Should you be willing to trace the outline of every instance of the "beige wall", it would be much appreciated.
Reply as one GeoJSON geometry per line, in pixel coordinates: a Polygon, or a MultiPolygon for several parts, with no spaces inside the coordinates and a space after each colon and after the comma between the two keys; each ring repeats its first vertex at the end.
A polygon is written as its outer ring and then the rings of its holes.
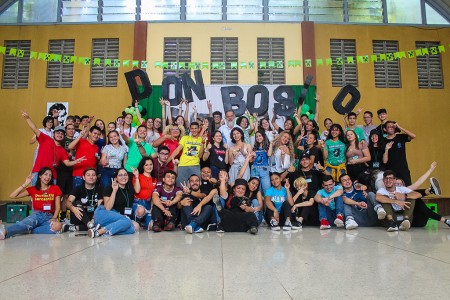
{"type": "MultiPolygon", "coordinates": [[[[32,132],[19,114],[22,109],[27,111],[40,129],[42,120],[46,113],[46,103],[56,101],[69,102],[69,114],[92,114],[107,121],[112,120],[130,103],[130,95],[123,75],[124,70],[118,69],[118,88],[89,88],[90,67],[79,64],[74,65],[73,88],[46,88],[47,62],[34,60],[30,61],[29,85],[27,89],[0,89],[0,99],[2,99],[3,114],[0,123],[0,134],[3,146],[0,151],[0,164],[2,171],[0,175],[0,199],[7,199],[11,191],[23,182],[32,165],[33,153],[37,145],[28,145],[32,132]]],[[[4,45],[4,40],[31,40],[31,51],[47,52],[49,39],[75,39],[75,55],[91,57],[92,38],[119,38],[120,45],[119,54],[120,58],[133,58],[133,52],[134,24],[122,24],[118,25],[61,25],[39,26],[0,26],[0,44],[4,45]]],[[[0,65],[3,69],[3,55],[0,55],[0,65]]]]}
{"type": "MultiPolygon", "coordinates": [[[[400,62],[402,88],[375,88],[373,63],[358,64],[358,89],[361,93],[361,100],[358,106],[371,111],[376,115],[376,110],[383,107],[388,110],[389,119],[397,121],[401,126],[415,133],[418,137],[407,145],[408,161],[412,175],[413,182],[428,169],[430,164],[434,160],[438,162],[438,166],[433,175],[440,179],[445,195],[450,195],[450,174],[447,170],[450,166],[447,152],[450,146],[448,130],[450,126],[450,104],[449,100],[450,76],[449,72],[450,68],[450,28],[435,29],[412,27],[345,25],[320,25],[316,24],[315,29],[317,59],[330,57],[329,42],[331,38],[338,39],[355,39],[357,55],[372,54],[372,40],[398,40],[400,52],[415,49],[415,41],[439,41],[446,46],[446,53],[442,53],[442,63],[444,83],[444,89],[418,89],[416,60],[405,58],[400,62]]],[[[330,117],[336,122],[342,122],[342,118],[333,109],[331,103],[340,88],[331,87],[331,67],[318,67],[317,69],[317,87],[322,99],[320,117],[322,123],[326,116],[330,117]]],[[[374,123],[379,124],[378,120],[375,115],[374,123]]],[[[362,124],[362,116],[357,121],[362,124]]]]}
{"type": "MultiPolygon", "coordinates": [[[[283,37],[285,40],[285,58],[297,59],[301,59],[302,52],[301,39],[301,29],[300,24],[262,24],[240,23],[164,23],[160,24],[148,23],[147,53],[147,57],[151,66],[156,61],[163,61],[164,37],[192,37],[192,62],[210,62],[210,41],[211,37],[238,37],[239,57],[239,62],[247,62],[251,61],[255,62],[255,69],[239,69],[239,84],[257,84],[257,37],[283,37]]],[[[286,84],[299,84],[303,83],[302,68],[286,68],[286,84]]],[[[150,78],[155,82],[161,82],[163,73],[161,69],[152,69],[148,70],[150,78]]],[[[205,70],[201,70],[205,85],[210,83],[210,74],[205,70]]]]}

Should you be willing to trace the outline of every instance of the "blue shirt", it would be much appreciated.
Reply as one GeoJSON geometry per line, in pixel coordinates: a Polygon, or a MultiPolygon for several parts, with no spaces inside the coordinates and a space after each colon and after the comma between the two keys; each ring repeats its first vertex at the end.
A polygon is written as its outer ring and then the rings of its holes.
{"type": "Polygon", "coordinates": [[[268,167],[269,165],[267,151],[263,150],[260,147],[257,151],[256,149],[255,152],[256,156],[252,166],[263,167],[268,167]]]}
{"type": "Polygon", "coordinates": [[[282,205],[287,199],[287,192],[285,188],[286,187],[281,187],[279,190],[272,186],[266,191],[265,196],[269,196],[271,201],[274,205],[278,212],[280,213],[282,205]]]}

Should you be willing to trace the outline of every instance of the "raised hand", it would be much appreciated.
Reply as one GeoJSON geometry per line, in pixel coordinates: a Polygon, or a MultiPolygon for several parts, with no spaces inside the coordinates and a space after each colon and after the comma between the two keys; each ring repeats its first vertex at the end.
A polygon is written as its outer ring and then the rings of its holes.
{"type": "Polygon", "coordinates": [[[117,191],[119,187],[119,185],[117,181],[117,179],[112,179],[112,185],[111,183],[112,189],[113,191],[117,191]]]}
{"type": "Polygon", "coordinates": [[[387,149],[385,150],[388,150],[392,148],[394,141],[391,142],[386,144],[385,148],[387,149]]]}

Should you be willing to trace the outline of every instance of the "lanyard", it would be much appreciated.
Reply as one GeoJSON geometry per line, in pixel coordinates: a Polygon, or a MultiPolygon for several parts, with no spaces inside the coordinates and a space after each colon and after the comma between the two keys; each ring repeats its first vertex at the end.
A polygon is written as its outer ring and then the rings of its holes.
{"type": "Polygon", "coordinates": [[[96,187],[94,186],[93,192],[90,201],[89,199],[89,193],[87,188],[85,187],[86,192],[86,196],[87,196],[89,202],[90,202],[90,206],[94,206],[94,196],[96,191],[96,187]]]}
{"type": "Polygon", "coordinates": [[[129,197],[128,193],[123,192],[123,189],[119,187],[119,188],[127,203],[126,207],[129,207],[129,197]]]}

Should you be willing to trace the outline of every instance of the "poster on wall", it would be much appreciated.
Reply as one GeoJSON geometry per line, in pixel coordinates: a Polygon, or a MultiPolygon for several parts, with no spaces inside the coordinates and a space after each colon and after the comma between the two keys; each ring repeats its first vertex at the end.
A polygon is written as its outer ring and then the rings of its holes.
{"type": "Polygon", "coordinates": [[[47,116],[54,116],[54,113],[58,112],[58,123],[60,126],[64,126],[66,118],[67,118],[69,109],[69,103],[67,102],[47,102],[46,113],[47,116]]]}

